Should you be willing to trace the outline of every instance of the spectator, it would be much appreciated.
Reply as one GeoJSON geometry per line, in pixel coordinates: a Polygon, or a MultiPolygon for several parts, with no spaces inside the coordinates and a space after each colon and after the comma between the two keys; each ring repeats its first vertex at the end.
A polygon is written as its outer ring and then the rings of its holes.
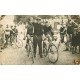
{"type": "Polygon", "coordinates": [[[1,49],[3,48],[4,44],[4,29],[1,27],[4,26],[0,24],[0,52],[2,52],[1,49]]]}
{"type": "Polygon", "coordinates": [[[5,42],[6,47],[7,47],[10,36],[10,34],[11,28],[10,30],[9,25],[6,25],[5,33],[5,37],[6,43],[5,42]]]}
{"type": "Polygon", "coordinates": [[[63,23],[60,29],[60,33],[61,41],[62,44],[64,41],[64,37],[66,33],[66,30],[64,26],[63,27],[63,23]]]}
{"type": "Polygon", "coordinates": [[[12,47],[12,43],[14,40],[14,35],[13,26],[11,26],[10,35],[10,41],[12,47]]]}
{"type": "Polygon", "coordinates": [[[77,34],[76,41],[78,47],[79,45],[79,52],[78,52],[80,55],[80,24],[79,24],[77,32],[77,34]]]}
{"type": "Polygon", "coordinates": [[[12,28],[13,32],[14,40],[18,41],[17,40],[18,31],[15,25],[13,29],[12,28]]]}

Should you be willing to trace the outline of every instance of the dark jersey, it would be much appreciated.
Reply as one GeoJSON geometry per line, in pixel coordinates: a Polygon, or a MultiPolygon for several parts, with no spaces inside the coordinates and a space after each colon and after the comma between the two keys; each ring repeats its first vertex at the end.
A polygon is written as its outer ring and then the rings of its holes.
{"type": "Polygon", "coordinates": [[[33,35],[33,24],[31,23],[29,23],[27,27],[27,34],[32,35],[33,35]]]}
{"type": "Polygon", "coordinates": [[[66,33],[65,27],[61,27],[60,30],[60,34],[65,35],[63,34],[67,34],[66,33]]]}
{"type": "Polygon", "coordinates": [[[50,25],[48,28],[45,24],[44,29],[44,33],[45,35],[50,34],[52,33],[52,29],[50,25]]]}

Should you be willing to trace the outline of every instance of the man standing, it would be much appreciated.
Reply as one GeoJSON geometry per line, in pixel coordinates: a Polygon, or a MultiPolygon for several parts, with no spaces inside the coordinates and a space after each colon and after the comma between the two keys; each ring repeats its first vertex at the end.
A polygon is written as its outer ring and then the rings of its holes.
{"type": "Polygon", "coordinates": [[[72,34],[74,33],[74,23],[70,20],[67,26],[67,33],[69,36],[69,37],[70,42],[72,38],[72,34]]]}
{"type": "Polygon", "coordinates": [[[13,30],[14,42],[16,40],[17,42],[17,39],[18,31],[16,27],[18,26],[13,26],[15,27],[11,30],[13,30]]]}
{"type": "Polygon", "coordinates": [[[10,39],[10,32],[11,30],[9,26],[7,25],[6,24],[5,34],[6,44],[5,42],[7,48],[9,37],[10,39]]]}
{"type": "Polygon", "coordinates": [[[75,39],[74,37],[75,35],[74,35],[75,30],[73,29],[77,27],[77,25],[75,25],[75,23],[71,19],[68,19],[68,22],[66,23],[66,27],[67,27],[67,42],[66,42],[66,48],[65,51],[67,51],[70,50],[71,51],[72,50],[72,45],[74,45],[77,42],[74,40],[75,39]],[[73,39],[74,38],[74,39],[73,39]]]}
{"type": "Polygon", "coordinates": [[[66,34],[66,30],[64,26],[63,27],[63,23],[60,29],[60,33],[61,41],[62,44],[64,41],[64,35],[66,34]]]}
{"type": "Polygon", "coordinates": [[[41,59],[42,57],[42,40],[43,30],[43,26],[41,24],[41,19],[39,17],[37,20],[37,23],[33,23],[34,31],[33,41],[34,49],[34,59],[36,57],[36,53],[37,45],[38,43],[39,50],[39,54],[41,59]]]}

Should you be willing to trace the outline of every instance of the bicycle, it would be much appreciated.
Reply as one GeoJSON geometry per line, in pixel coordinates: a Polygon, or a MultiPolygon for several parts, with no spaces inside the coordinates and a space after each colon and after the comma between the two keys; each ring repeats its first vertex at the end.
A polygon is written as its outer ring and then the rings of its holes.
{"type": "Polygon", "coordinates": [[[53,41],[51,42],[47,41],[47,45],[46,43],[44,47],[44,42],[43,40],[43,44],[44,48],[43,46],[43,53],[45,56],[46,58],[48,56],[49,61],[52,63],[56,63],[58,60],[59,56],[58,49],[60,47],[56,47],[56,46],[53,41]]]}
{"type": "Polygon", "coordinates": [[[32,61],[32,63],[34,63],[34,59],[33,50],[33,36],[28,35],[27,38],[28,42],[26,42],[26,46],[25,47],[27,52],[27,56],[30,57],[31,57],[32,61]],[[28,39],[28,37],[29,37],[29,38],[28,39]]]}
{"type": "Polygon", "coordinates": [[[18,48],[22,48],[23,47],[23,43],[21,39],[17,38],[17,40],[15,40],[14,44],[15,42],[15,44],[18,48]]]}
{"type": "Polygon", "coordinates": [[[15,39],[13,36],[14,40],[13,39],[13,44],[10,45],[14,45],[18,48],[22,48],[23,47],[23,43],[22,40],[17,37],[15,37],[15,39]]]}

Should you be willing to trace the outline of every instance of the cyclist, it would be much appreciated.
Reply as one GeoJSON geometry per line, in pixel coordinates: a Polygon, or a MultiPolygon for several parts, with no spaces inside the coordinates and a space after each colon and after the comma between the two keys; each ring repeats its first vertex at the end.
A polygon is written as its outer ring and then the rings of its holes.
{"type": "MultiPolygon", "coordinates": [[[[47,50],[48,50],[48,46],[49,48],[51,41],[52,43],[52,37],[54,33],[53,32],[52,26],[50,25],[49,25],[48,21],[46,21],[44,27],[44,34],[43,47],[43,53],[46,46],[47,50]]],[[[46,55],[45,54],[45,56],[46,56],[46,55]]]]}
{"type": "Polygon", "coordinates": [[[8,41],[10,37],[10,33],[11,29],[7,23],[5,31],[5,35],[6,43],[5,42],[6,46],[8,45],[8,41]]]}

